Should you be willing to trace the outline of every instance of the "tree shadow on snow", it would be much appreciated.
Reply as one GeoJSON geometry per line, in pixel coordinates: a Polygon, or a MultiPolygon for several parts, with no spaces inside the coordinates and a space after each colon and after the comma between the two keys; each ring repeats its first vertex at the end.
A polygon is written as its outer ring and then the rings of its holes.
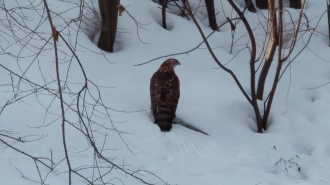
{"type": "MultiPolygon", "coordinates": [[[[205,135],[210,136],[207,133],[199,129],[188,123],[183,121],[183,120],[178,118],[177,116],[173,121],[172,124],[175,124],[180,125],[184,127],[194,131],[197,132],[201,133],[205,135]]],[[[150,112],[149,111],[148,116],[153,123],[154,123],[154,119],[152,113],[150,112]]]]}

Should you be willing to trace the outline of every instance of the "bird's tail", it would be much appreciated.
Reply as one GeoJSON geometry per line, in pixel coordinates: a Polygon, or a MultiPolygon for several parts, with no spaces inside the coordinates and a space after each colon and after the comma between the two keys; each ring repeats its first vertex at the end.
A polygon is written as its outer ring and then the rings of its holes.
{"type": "Polygon", "coordinates": [[[158,121],[157,123],[161,130],[161,131],[166,132],[170,131],[172,127],[172,122],[175,116],[175,114],[171,108],[172,107],[166,106],[159,106],[158,109],[158,121]]]}
{"type": "Polygon", "coordinates": [[[172,128],[172,123],[164,122],[159,122],[157,123],[160,128],[161,131],[164,132],[169,132],[172,128]]]}

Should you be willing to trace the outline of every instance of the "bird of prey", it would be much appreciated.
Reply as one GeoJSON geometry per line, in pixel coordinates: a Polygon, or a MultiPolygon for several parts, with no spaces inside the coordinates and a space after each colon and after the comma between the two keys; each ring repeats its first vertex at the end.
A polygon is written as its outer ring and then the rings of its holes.
{"type": "Polygon", "coordinates": [[[161,131],[166,132],[170,131],[172,127],[172,122],[175,117],[175,114],[177,107],[180,95],[180,81],[175,73],[174,68],[178,65],[180,65],[179,61],[171,58],[166,60],[153,75],[151,79],[150,86],[151,107],[155,122],[160,128],[161,131]]]}

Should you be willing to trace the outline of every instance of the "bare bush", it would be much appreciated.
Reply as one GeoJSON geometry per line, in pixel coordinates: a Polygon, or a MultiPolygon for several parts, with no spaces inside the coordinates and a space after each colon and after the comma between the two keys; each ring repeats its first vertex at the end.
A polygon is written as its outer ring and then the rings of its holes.
{"type": "MultiPolygon", "coordinates": [[[[265,57],[265,62],[260,61],[260,57],[257,59],[257,52],[258,44],[255,39],[255,36],[251,27],[243,12],[245,10],[240,10],[232,0],[228,0],[228,1],[235,11],[244,25],[248,34],[250,41],[249,45],[245,48],[248,48],[250,52],[249,67],[250,65],[250,84],[251,92],[249,93],[244,89],[241,83],[232,70],[228,68],[217,58],[207,40],[208,37],[205,36],[195,17],[188,0],[181,0],[187,13],[192,19],[201,35],[209,51],[214,60],[223,70],[231,75],[242,93],[253,108],[255,116],[258,132],[261,133],[268,128],[268,120],[276,89],[281,76],[286,70],[297,55],[293,56],[293,51],[295,48],[297,40],[310,30],[316,29],[308,26],[304,33],[301,33],[301,22],[303,18],[308,22],[304,25],[309,25],[308,20],[304,15],[304,10],[305,0],[303,3],[297,20],[290,20],[292,27],[291,34],[292,32],[291,42],[287,48],[283,48],[284,28],[285,25],[283,17],[284,12],[282,0],[278,0],[275,7],[275,1],[269,0],[268,5],[269,12],[267,20],[269,21],[269,28],[265,28],[263,29],[270,32],[270,42],[267,42],[268,37],[261,43],[269,43],[269,45],[264,45],[261,49],[260,56],[265,57]],[[264,85],[268,75],[268,71],[272,63],[277,49],[278,50],[277,55],[277,69],[271,86],[271,90],[264,101],[264,108],[259,108],[258,99],[262,99],[262,93],[264,93],[264,85]],[[257,75],[257,71],[261,67],[263,69],[259,77],[257,75]],[[256,80],[262,81],[256,86],[256,80]],[[264,48],[268,48],[268,51],[264,48]],[[263,112],[259,111],[263,109],[263,112]]],[[[305,49],[309,42],[306,42],[304,47],[302,47],[301,51],[295,52],[299,54],[305,49]]],[[[313,34],[310,32],[309,41],[313,34]]],[[[267,31],[264,35],[268,35],[267,31]]]]}

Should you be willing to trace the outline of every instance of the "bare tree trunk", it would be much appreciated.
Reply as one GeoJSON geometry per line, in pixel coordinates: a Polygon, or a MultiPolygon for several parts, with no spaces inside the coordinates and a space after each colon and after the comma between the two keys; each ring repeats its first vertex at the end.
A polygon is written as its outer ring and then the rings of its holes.
{"type": "MultiPolygon", "coordinates": [[[[282,0],[278,0],[278,11],[279,15],[278,34],[279,34],[278,39],[279,48],[278,55],[278,62],[276,72],[274,79],[273,85],[271,90],[268,102],[266,107],[266,111],[264,112],[263,121],[263,127],[265,131],[267,128],[267,123],[270,112],[270,111],[275,93],[279,79],[281,71],[281,68],[283,63],[281,59],[282,59],[282,44],[283,38],[282,40],[283,28],[283,4],[282,0]]],[[[273,10],[276,11],[275,8],[276,8],[274,5],[273,10]]],[[[296,28],[299,29],[299,28],[300,27],[296,28]]],[[[273,0],[269,0],[271,1],[273,0]]]]}
{"type": "Polygon", "coordinates": [[[119,5],[120,1],[121,0],[98,0],[102,21],[102,28],[98,44],[98,47],[103,50],[109,52],[113,52],[113,48],[115,40],[117,27],[118,14],[118,10],[117,6],[119,5]]]}
{"type": "Polygon", "coordinates": [[[218,26],[217,25],[215,11],[214,4],[214,0],[205,0],[205,2],[207,9],[208,16],[210,27],[214,30],[218,30],[218,26]]]}
{"type": "MultiPolygon", "coordinates": [[[[293,49],[294,49],[296,44],[302,17],[303,17],[303,9],[300,10],[300,14],[298,19],[297,22],[296,28],[294,28],[294,33],[293,40],[291,44],[289,52],[284,56],[281,54],[283,53],[282,49],[283,37],[282,38],[283,30],[283,0],[278,0],[278,14],[279,16],[278,21],[279,19],[278,28],[278,62],[276,72],[274,79],[273,85],[269,95],[269,98],[266,106],[266,110],[264,111],[264,115],[262,120],[263,122],[263,127],[266,131],[267,127],[267,123],[270,113],[271,108],[275,94],[278,83],[280,78],[281,70],[282,67],[284,62],[289,58],[292,53],[293,49]]],[[[306,0],[304,0],[304,3],[302,4],[302,8],[305,6],[306,0]]]]}
{"type": "Polygon", "coordinates": [[[265,60],[265,64],[263,66],[261,73],[259,77],[257,89],[257,99],[262,100],[263,98],[265,82],[271,65],[275,54],[277,43],[278,45],[278,37],[276,11],[275,3],[274,0],[268,0],[268,10],[270,25],[270,35],[271,39],[269,48],[267,53],[268,53],[265,60]]]}
{"type": "Polygon", "coordinates": [[[250,12],[256,13],[256,10],[252,2],[252,0],[245,0],[245,3],[247,7],[250,12]]]}
{"type": "Polygon", "coordinates": [[[256,0],[256,6],[261,9],[267,9],[268,7],[268,0],[256,0]]]}
{"type": "Polygon", "coordinates": [[[301,9],[302,5],[301,0],[290,0],[290,8],[301,9]]]}
{"type": "Polygon", "coordinates": [[[167,29],[166,18],[166,11],[168,0],[163,0],[162,3],[162,24],[164,29],[167,29]]]}
{"type": "Polygon", "coordinates": [[[328,27],[329,37],[328,35],[329,39],[329,47],[330,45],[330,5],[328,0],[327,2],[327,6],[328,20],[328,27]]]}

